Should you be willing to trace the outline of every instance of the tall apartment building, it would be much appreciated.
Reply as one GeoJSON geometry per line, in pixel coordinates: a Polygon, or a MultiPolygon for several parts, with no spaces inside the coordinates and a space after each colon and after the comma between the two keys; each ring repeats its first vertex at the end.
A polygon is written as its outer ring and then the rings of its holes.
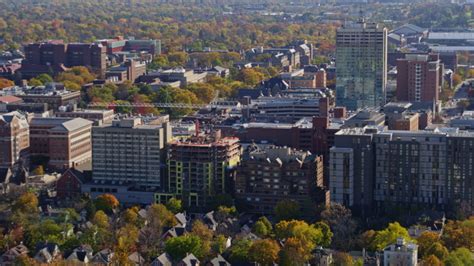
{"type": "Polygon", "coordinates": [[[20,70],[23,78],[31,78],[43,73],[50,74],[56,74],[67,69],[67,67],[80,66],[90,67],[94,71],[103,76],[105,74],[106,60],[106,48],[100,44],[92,44],[78,43],[66,44],[62,41],[58,40],[28,44],[24,46],[25,54],[25,59],[20,70]]]}
{"type": "Polygon", "coordinates": [[[91,161],[91,128],[93,122],[80,118],[53,118],[33,117],[30,122],[30,152],[31,156],[40,156],[49,158],[49,166],[60,169],[65,169],[83,164],[91,161]]]}
{"type": "Polygon", "coordinates": [[[430,206],[441,209],[445,209],[452,204],[464,202],[474,207],[474,166],[471,162],[474,158],[474,134],[456,129],[428,131],[393,131],[378,127],[367,127],[363,128],[343,129],[336,134],[335,144],[330,153],[330,178],[331,200],[342,203],[359,210],[363,210],[364,205],[368,204],[381,209],[387,204],[430,206]]]}
{"type": "MultiPolygon", "coordinates": [[[[221,137],[220,131],[216,131],[208,136],[196,136],[183,140],[172,141],[169,145],[168,152],[168,192],[182,199],[185,205],[189,207],[203,207],[211,203],[214,196],[220,194],[225,194],[230,192],[230,186],[231,176],[240,159],[241,149],[238,138],[221,137]]],[[[159,198],[166,195],[157,195],[159,201],[164,201],[159,198]]]]}
{"type": "Polygon", "coordinates": [[[235,197],[250,207],[249,212],[259,214],[271,215],[277,203],[283,199],[289,199],[298,202],[305,213],[310,212],[315,205],[328,203],[329,195],[324,188],[323,179],[323,164],[322,157],[313,155],[309,152],[297,150],[285,147],[258,145],[251,145],[245,151],[238,167],[235,179],[235,197]]]}
{"type": "Polygon", "coordinates": [[[385,101],[387,74],[387,29],[375,23],[368,23],[362,17],[357,23],[347,24],[337,30],[336,45],[336,102],[338,106],[344,106],[352,110],[365,107],[377,107],[383,105],[385,101]]]}
{"type": "Polygon", "coordinates": [[[439,94],[443,76],[444,68],[439,58],[438,54],[430,53],[432,54],[406,54],[404,59],[397,59],[397,88],[396,93],[397,101],[420,102],[437,102],[439,99],[439,94]]]}
{"type": "Polygon", "coordinates": [[[26,117],[18,112],[5,113],[7,114],[0,115],[0,168],[10,168],[14,166],[21,158],[27,156],[29,145],[29,125],[26,117]]]}
{"type": "Polygon", "coordinates": [[[112,124],[98,126],[92,129],[92,144],[93,158],[92,162],[93,176],[94,181],[101,180],[106,181],[134,183],[141,186],[146,186],[149,188],[161,188],[162,182],[162,171],[164,160],[164,149],[171,137],[171,128],[169,124],[169,116],[160,116],[147,120],[138,117],[134,118],[127,118],[112,121],[112,124]]]}

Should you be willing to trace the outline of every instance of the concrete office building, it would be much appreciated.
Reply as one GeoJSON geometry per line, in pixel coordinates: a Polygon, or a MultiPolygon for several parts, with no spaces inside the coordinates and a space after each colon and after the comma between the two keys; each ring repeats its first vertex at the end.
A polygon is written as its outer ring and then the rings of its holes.
{"type": "Polygon", "coordinates": [[[335,134],[335,144],[330,153],[330,176],[331,200],[342,203],[359,211],[363,211],[364,204],[370,204],[382,211],[387,204],[427,206],[445,210],[454,204],[465,203],[474,207],[473,191],[474,187],[474,166],[471,162],[474,158],[474,134],[453,128],[433,131],[396,131],[388,130],[382,127],[367,127],[361,128],[344,129],[335,134]]]}
{"type": "Polygon", "coordinates": [[[87,163],[91,161],[91,132],[92,122],[81,118],[51,118],[33,117],[30,122],[30,152],[31,156],[39,156],[49,158],[49,165],[54,168],[61,169],[65,169],[87,163]]]}
{"type": "Polygon", "coordinates": [[[329,194],[325,192],[323,181],[323,164],[322,157],[313,155],[309,152],[297,150],[286,147],[259,145],[254,145],[249,146],[244,153],[237,169],[235,181],[235,194],[237,198],[250,207],[249,213],[272,215],[275,207],[282,199],[286,199],[293,200],[299,203],[306,214],[316,205],[329,203],[329,194]]]}
{"type": "Polygon", "coordinates": [[[396,93],[397,101],[414,102],[438,102],[439,98],[439,94],[443,77],[444,68],[439,59],[439,55],[432,53],[430,54],[406,54],[404,59],[397,59],[397,88],[396,93]]]}
{"type": "Polygon", "coordinates": [[[64,108],[60,108],[59,112],[56,112],[54,116],[58,117],[79,118],[83,118],[94,122],[95,125],[111,124],[114,118],[114,110],[104,109],[105,110],[99,109],[79,109],[73,108],[72,110],[68,110],[65,106],[64,108]]]}
{"type": "Polygon", "coordinates": [[[301,98],[295,98],[289,97],[285,98],[269,97],[261,97],[256,100],[252,101],[252,105],[261,113],[263,114],[297,118],[309,117],[318,116],[326,116],[328,112],[329,108],[329,98],[325,97],[313,99],[301,98]]]}
{"type": "Polygon", "coordinates": [[[50,83],[45,86],[27,87],[20,87],[16,86],[14,87],[6,88],[0,91],[0,96],[15,96],[22,99],[24,103],[29,104],[46,104],[49,109],[57,110],[61,106],[70,105],[74,105],[79,103],[81,98],[81,91],[70,91],[61,83],[50,83]]]}
{"type": "Polygon", "coordinates": [[[150,189],[162,188],[162,174],[164,159],[165,146],[171,138],[171,127],[169,123],[169,116],[161,116],[157,118],[144,117],[126,118],[115,120],[111,124],[94,127],[92,131],[92,142],[93,158],[92,162],[93,176],[93,181],[132,183],[143,186],[147,186],[150,189]]]}
{"type": "Polygon", "coordinates": [[[230,192],[230,182],[236,166],[240,160],[241,150],[238,138],[222,137],[220,131],[216,131],[206,136],[195,136],[182,140],[177,140],[170,143],[168,150],[168,193],[161,194],[157,194],[157,202],[166,202],[167,198],[172,195],[182,199],[185,206],[198,208],[208,206],[214,196],[230,192]]]}
{"type": "Polygon", "coordinates": [[[338,106],[344,106],[351,110],[366,107],[378,107],[385,103],[387,75],[387,29],[375,23],[368,23],[362,17],[357,23],[347,24],[337,30],[336,43],[336,102],[338,106]]]}
{"type": "Polygon", "coordinates": [[[7,114],[0,115],[0,168],[11,168],[22,158],[26,158],[29,146],[29,125],[25,116],[18,112],[5,113],[7,114]]]}

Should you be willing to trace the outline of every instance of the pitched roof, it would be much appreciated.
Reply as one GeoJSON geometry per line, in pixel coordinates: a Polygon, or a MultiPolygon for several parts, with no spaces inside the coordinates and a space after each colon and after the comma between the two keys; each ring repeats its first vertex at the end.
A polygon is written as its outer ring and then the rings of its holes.
{"type": "Polygon", "coordinates": [[[151,264],[154,265],[171,266],[172,264],[172,260],[171,256],[167,253],[165,253],[167,252],[163,253],[155,259],[153,263],[151,264]]]}
{"type": "Polygon", "coordinates": [[[69,168],[64,172],[62,176],[64,176],[67,174],[69,174],[77,178],[81,184],[87,183],[90,179],[90,174],[89,172],[81,171],[75,168],[69,168]]]}
{"type": "Polygon", "coordinates": [[[51,129],[51,130],[56,131],[73,131],[84,127],[89,126],[93,124],[93,122],[82,118],[77,118],[70,120],[63,123],[51,129]]]}
{"type": "Polygon", "coordinates": [[[186,265],[194,265],[192,266],[199,264],[200,261],[191,253],[192,254],[189,254],[184,258],[179,262],[186,265]]]}
{"type": "Polygon", "coordinates": [[[224,259],[219,253],[217,256],[218,257],[213,258],[210,262],[211,265],[216,266],[230,266],[231,264],[224,259]]]}
{"type": "Polygon", "coordinates": [[[15,96],[9,95],[5,96],[0,96],[0,103],[8,103],[6,104],[11,103],[20,102],[23,100],[20,98],[15,96]]]}
{"type": "Polygon", "coordinates": [[[130,261],[135,263],[141,265],[143,264],[145,260],[144,259],[138,252],[133,252],[135,253],[130,254],[128,258],[130,261]]]}

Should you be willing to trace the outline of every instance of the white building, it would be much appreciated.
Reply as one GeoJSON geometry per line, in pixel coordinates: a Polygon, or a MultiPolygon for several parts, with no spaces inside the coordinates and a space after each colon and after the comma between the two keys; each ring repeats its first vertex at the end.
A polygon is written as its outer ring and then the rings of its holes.
{"type": "Polygon", "coordinates": [[[418,249],[418,245],[411,243],[406,243],[403,238],[398,238],[396,243],[392,244],[388,246],[384,249],[384,257],[383,266],[416,266],[418,258],[417,255],[418,249]]]}

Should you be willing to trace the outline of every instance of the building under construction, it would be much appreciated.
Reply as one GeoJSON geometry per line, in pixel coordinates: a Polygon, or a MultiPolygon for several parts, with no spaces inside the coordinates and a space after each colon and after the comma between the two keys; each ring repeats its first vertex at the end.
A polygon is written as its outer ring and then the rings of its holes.
{"type": "Polygon", "coordinates": [[[168,190],[169,194],[156,194],[157,202],[165,202],[172,196],[182,199],[185,207],[201,207],[208,206],[214,196],[230,192],[230,185],[234,172],[235,168],[240,161],[241,149],[238,138],[221,137],[221,132],[218,130],[209,134],[199,135],[199,131],[195,136],[189,138],[177,140],[169,143],[168,150],[168,190]]]}

